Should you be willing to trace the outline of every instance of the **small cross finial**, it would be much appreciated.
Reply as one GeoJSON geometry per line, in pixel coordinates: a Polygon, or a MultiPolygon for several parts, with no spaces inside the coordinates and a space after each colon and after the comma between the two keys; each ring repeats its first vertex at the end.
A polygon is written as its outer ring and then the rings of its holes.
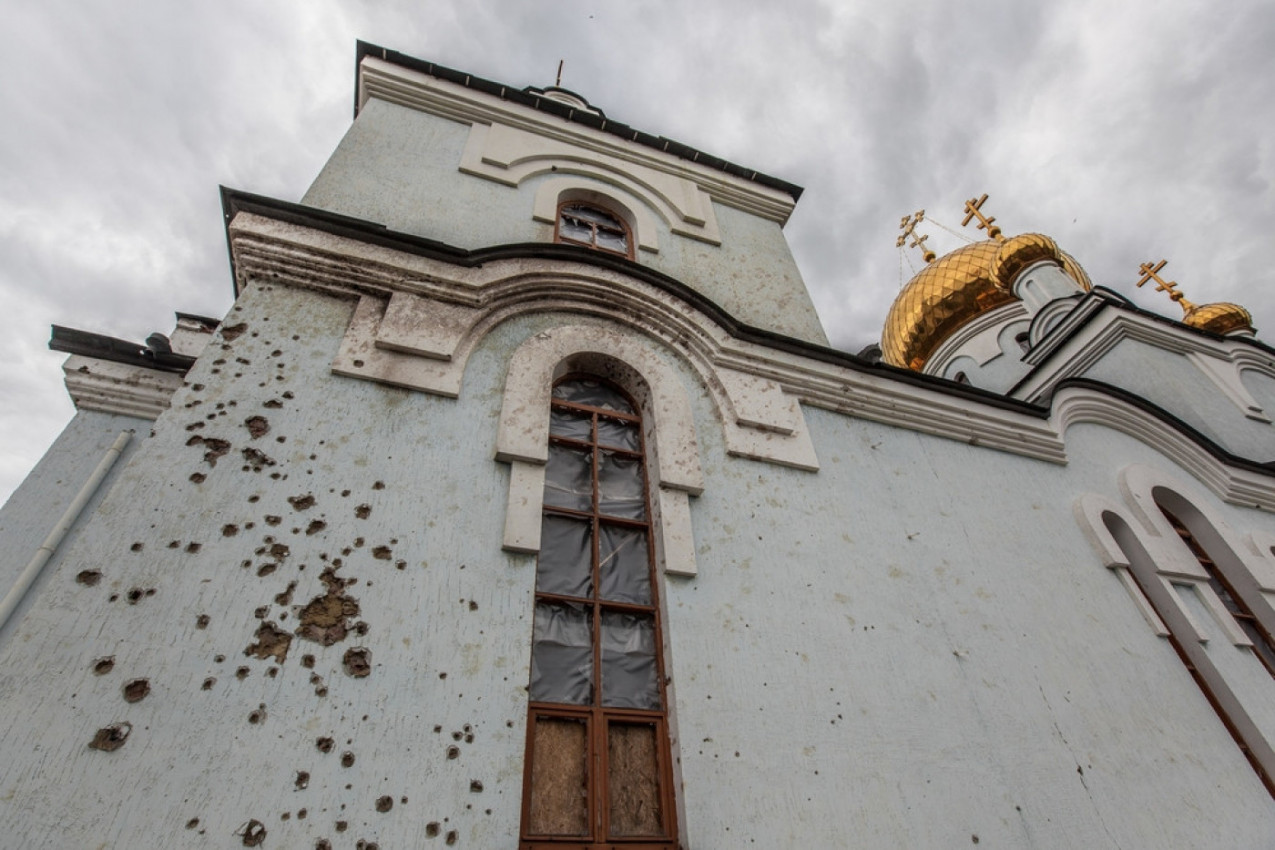
{"type": "Polygon", "coordinates": [[[896,247],[903,248],[911,237],[910,247],[917,247],[921,249],[926,263],[933,262],[936,257],[935,253],[924,244],[929,235],[916,235],[915,228],[924,220],[925,212],[922,208],[910,216],[905,215],[901,219],[900,226],[901,234],[896,240],[896,247]]]}
{"type": "Polygon", "coordinates": [[[989,197],[986,193],[977,199],[966,200],[964,207],[966,214],[961,224],[966,227],[974,217],[978,219],[978,229],[985,229],[990,237],[999,241],[1004,241],[1000,228],[994,224],[996,218],[985,216],[980,208],[989,197]]]}
{"type": "Polygon", "coordinates": [[[1166,281],[1158,274],[1168,262],[1163,259],[1153,266],[1150,262],[1145,262],[1140,265],[1141,278],[1134,284],[1139,288],[1153,279],[1156,283],[1156,291],[1163,291],[1169,294],[1170,299],[1178,303],[1183,309],[1185,314],[1196,308],[1194,304],[1185,298],[1183,294],[1176,289],[1178,283],[1171,281],[1166,281]]]}

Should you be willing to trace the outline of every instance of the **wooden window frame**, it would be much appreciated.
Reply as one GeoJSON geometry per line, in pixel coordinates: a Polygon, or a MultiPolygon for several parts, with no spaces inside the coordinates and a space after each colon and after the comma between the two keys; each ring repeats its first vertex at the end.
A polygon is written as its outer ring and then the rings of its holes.
{"type": "MultiPolygon", "coordinates": [[[[551,397],[551,409],[590,415],[592,422],[589,442],[550,434],[549,444],[592,452],[592,509],[588,512],[544,504],[541,516],[557,516],[588,521],[591,525],[592,596],[575,597],[535,590],[534,601],[588,606],[592,613],[592,700],[590,706],[530,701],[528,707],[519,850],[616,850],[676,850],[679,846],[663,650],[664,645],[651,499],[647,471],[646,437],[640,412],[628,413],[560,399],[551,397]],[[559,718],[583,721],[586,726],[586,801],[587,835],[537,835],[530,831],[531,817],[533,759],[537,719],[559,718]],[[663,836],[617,837],[610,836],[608,731],[612,723],[653,726],[655,737],[659,801],[663,836]],[[601,621],[604,611],[650,614],[653,624],[659,709],[643,709],[602,706],[602,640],[601,621]],[[608,525],[645,529],[647,544],[647,566],[651,598],[649,606],[601,599],[600,530],[604,522],[608,525]],[[640,460],[644,519],[637,520],[604,514],[600,511],[599,458],[604,451],[640,460]],[[632,423],[639,438],[637,451],[600,444],[598,437],[598,417],[632,423]]],[[[592,380],[619,394],[635,412],[641,408],[625,390],[608,380],[590,374],[570,373],[554,381],[554,386],[574,380],[592,380]]]]}
{"type": "Polygon", "coordinates": [[[634,259],[634,240],[632,227],[617,211],[604,205],[586,201],[574,200],[566,200],[558,203],[554,225],[554,242],[586,248],[617,256],[622,256],[628,259],[634,259]],[[599,244],[597,237],[598,225],[590,222],[592,233],[591,241],[585,242],[564,236],[561,231],[561,225],[565,209],[571,207],[580,207],[597,211],[615,220],[624,234],[625,251],[616,251],[599,244]]]}
{"type": "Polygon", "coordinates": [[[1163,506],[1158,504],[1161,512],[1208,576],[1209,584],[1240,628],[1252,643],[1253,653],[1269,674],[1275,679],[1275,641],[1254,613],[1244,595],[1238,591],[1218,567],[1183,521],[1163,506]]]}

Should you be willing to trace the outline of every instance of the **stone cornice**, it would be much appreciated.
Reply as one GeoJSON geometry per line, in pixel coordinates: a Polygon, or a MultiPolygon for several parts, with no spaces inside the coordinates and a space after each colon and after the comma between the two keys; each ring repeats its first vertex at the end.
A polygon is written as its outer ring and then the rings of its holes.
{"type": "Polygon", "coordinates": [[[94,410],[154,420],[168,407],[172,395],[183,384],[183,374],[161,371],[150,368],[76,355],[71,355],[63,365],[65,385],[77,409],[94,410]]]}

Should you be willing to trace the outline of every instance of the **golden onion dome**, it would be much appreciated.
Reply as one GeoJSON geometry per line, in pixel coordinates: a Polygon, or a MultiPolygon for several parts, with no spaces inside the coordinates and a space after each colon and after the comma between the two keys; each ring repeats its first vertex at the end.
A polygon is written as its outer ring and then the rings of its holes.
{"type": "Polygon", "coordinates": [[[1038,262],[1051,261],[1061,264],[1061,255],[1057,245],[1052,238],[1041,234],[1029,233],[1015,236],[1001,243],[991,266],[991,276],[998,286],[1006,291],[1010,291],[1014,280],[1022,270],[1038,262]]]}
{"type": "Polygon", "coordinates": [[[977,316],[1015,300],[1010,290],[1014,277],[1032,263],[1044,260],[1059,262],[1065,273],[1087,291],[1092,287],[1089,277],[1074,259],[1059,249],[1051,238],[1038,234],[1024,234],[1001,242],[990,240],[964,246],[927,265],[900,292],[889,311],[882,333],[881,347],[883,361],[920,372],[929,357],[948,336],[977,316]]]}
{"type": "Polygon", "coordinates": [[[1227,302],[1219,302],[1191,307],[1181,319],[1184,324],[1199,329],[1222,335],[1238,331],[1253,332],[1251,315],[1243,306],[1227,302]]]}

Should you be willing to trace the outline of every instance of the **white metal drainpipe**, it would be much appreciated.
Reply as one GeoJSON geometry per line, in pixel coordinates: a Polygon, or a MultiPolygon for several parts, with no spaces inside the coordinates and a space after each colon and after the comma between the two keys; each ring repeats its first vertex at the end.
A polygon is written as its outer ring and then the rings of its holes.
{"type": "Polygon", "coordinates": [[[133,435],[131,431],[122,431],[105,454],[91,475],[18,578],[14,585],[0,602],[0,630],[4,627],[67,533],[121,455],[133,435]]]}

